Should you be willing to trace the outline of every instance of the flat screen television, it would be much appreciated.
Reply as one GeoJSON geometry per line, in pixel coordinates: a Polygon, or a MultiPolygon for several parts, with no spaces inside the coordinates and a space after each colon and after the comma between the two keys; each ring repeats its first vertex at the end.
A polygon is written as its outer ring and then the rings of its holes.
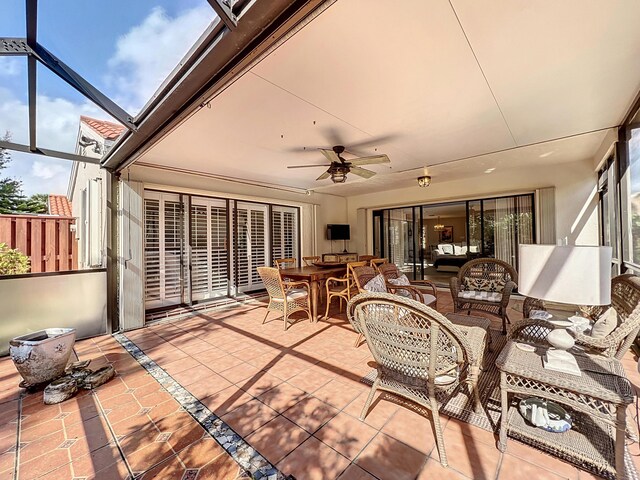
{"type": "Polygon", "coordinates": [[[327,224],[327,240],[350,240],[350,225],[346,224],[327,224]]]}

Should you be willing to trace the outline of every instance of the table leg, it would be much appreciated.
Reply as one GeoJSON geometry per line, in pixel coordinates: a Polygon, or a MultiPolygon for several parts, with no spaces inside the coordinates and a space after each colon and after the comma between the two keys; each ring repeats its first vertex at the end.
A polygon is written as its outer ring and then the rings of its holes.
{"type": "Polygon", "coordinates": [[[318,297],[319,289],[317,281],[312,281],[310,287],[311,285],[311,296],[312,306],[311,304],[312,312],[312,318],[314,322],[318,321],[317,311],[318,309],[318,297]]]}
{"type": "Polygon", "coordinates": [[[500,387],[501,393],[501,410],[502,412],[500,422],[500,432],[499,436],[498,449],[502,452],[506,451],[507,441],[508,415],[508,394],[506,386],[506,380],[505,373],[501,373],[501,383],[500,387]]]}
{"type": "Polygon", "coordinates": [[[615,458],[616,478],[628,478],[625,476],[624,451],[626,436],[626,410],[625,405],[618,405],[616,413],[616,428],[615,451],[615,458]]]}

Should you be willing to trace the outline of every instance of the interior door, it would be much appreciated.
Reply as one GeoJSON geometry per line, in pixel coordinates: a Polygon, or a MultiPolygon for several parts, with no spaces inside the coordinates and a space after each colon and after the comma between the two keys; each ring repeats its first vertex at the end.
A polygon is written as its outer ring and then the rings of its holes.
{"type": "Polygon", "coordinates": [[[192,197],[190,209],[191,280],[191,299],[197,301],[220,297],[228,294],[229,281],[228,276],[228,262],[229,258],[227,238],[227,206],[225,200],[192,197]]]}
{"type": "Polygon", "coordinates": [[[152,308],[168,306],[182,303],[184,286],[182,271],[183,249],[183,233],[184,227],[182,211],[182,205],[179,195],[173,194],[146,191],[144,202],[144,221],[145,225],[144,238],[145,284],[145,308],[152,308]]]}
{"type": "Polygon", "coordinates": [[[266,205],[238,202],[235,209],[236,227],[236,277],[235,275],[237,292],[243,292],[265,288],[256,269],[257,267],[271,265],[271,259],[268,242],[269,235],[268,226],[268,209],[266,205]]]}

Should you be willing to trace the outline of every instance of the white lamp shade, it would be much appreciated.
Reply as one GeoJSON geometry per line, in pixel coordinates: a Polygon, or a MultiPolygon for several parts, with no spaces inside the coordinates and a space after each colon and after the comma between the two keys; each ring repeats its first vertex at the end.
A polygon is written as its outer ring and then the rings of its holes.
{"type": "Polygon", "coordinates": [[[611,301],[611,266],[612,252],[611,247],[535,245],[524,244],[519,246],[519,259],[518,292],[523,295],[555,302],[582,305],[608,305],[611,301]]]}

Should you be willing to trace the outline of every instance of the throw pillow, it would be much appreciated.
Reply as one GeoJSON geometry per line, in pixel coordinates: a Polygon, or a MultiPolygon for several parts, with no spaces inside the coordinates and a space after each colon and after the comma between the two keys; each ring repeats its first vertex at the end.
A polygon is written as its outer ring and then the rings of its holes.
{"type": "Polygon", "coordinates": [[[617,327],[618,319],[617,313],[613,307],[609,307],[598,319],[594,324],[592,328],[591,335],[593,337],[600,338],[604,337],[608,335],[617,327]]]}
{"type": "Polygon", "coordinates": [[[488,281],[487,290],[485,291],[493,292],[502,293],[506,284],[506,283],[503,278],[498,280],[490,280],[488,281]]]}
{"type": "Polygon", "coordinates": [[[468,277],[465,277],[463,281],[464,290],[483,291],[489,291],[490,281],[485,279],[481,279],[468,277]]]}
{"type": "MultiPolygon", "coordinates": [[[[411,285],[410,281],[407,276],[404,274],[399,277],[395,279],[391,279],[387,280],[393,285],[400,286],[407,285],[411,285]]],[[[395,293],[404,297],[411,297],[411,293],[406,289],[398,289],[395,293]]]]}
{"type": "Polygon", "coordinates": [[[369,292],[387,293],[386,284],[383,274],[379,274],[373,278],[368,282],[364,285],[363,289],[369,292]]]}

